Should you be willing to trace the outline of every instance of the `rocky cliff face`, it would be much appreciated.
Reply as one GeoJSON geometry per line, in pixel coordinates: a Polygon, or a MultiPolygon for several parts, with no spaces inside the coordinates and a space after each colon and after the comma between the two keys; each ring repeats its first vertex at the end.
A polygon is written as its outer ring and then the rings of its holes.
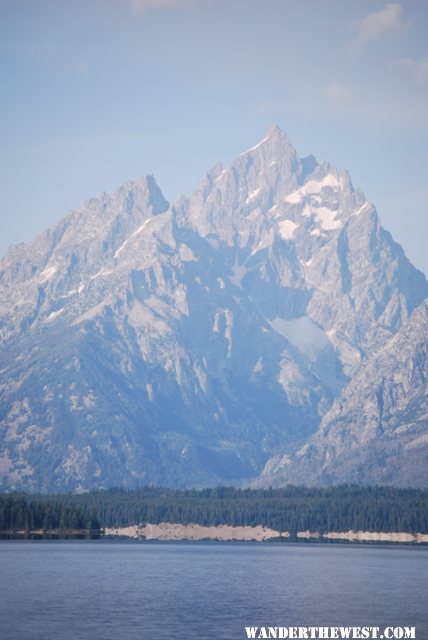
{"type": "MultiPolygon", "coordinates": [[[[12,248],[0,265],[0,333],[1,337],[0,408],[0,475],[2,488],[57,490],[153,483],[183,486],[249,482],[263,470],[262,481],[280,481],[273,465],[300,450],[335,414],[348,393],[372,358],[395,339],[414,310],[421,305],[428,292],[426,281],[381,226],[375,208],[352,186],[349,175],[311,157],[300,160],[285,135],[275,126],[259,144],[240,155],[229,168],[215,167],[193,195],[169,207],[152,176],[126,184],[115,193],[91,200],[29,244],[12,248]]],[[[367,481],[365,471],[355,472],[355,481],[367,481]]],[[[345,477],[339,467],[333,482],[345,477]]],[[[405,400],[410,399],[410,387],[405,387],[405,400]]]]}
{"type": "Polygon", "coordinates": [[[319,430],[305,445],[292,456],[274,456],[268,463],[255,485],[282,485],[286,483],[297,483],[317,486],[342,483],[389,484],[400,486],[428,486],[428,352],[427,342],[428,328],[428,304],[426,300],[415,311],[411,317],[386,344],[366,359],[355,376],[343,390],[323,419],[319,430]]]}

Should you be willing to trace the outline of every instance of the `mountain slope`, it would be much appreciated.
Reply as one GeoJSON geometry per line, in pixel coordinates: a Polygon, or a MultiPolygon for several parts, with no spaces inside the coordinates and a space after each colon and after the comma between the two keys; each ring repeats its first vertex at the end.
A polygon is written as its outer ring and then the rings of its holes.
{"type": "Polygon", "coordinates": [[[319,431],[294,456],[274,457],[267,464],[257,483],[261,485],[280,485],[297,482],[308,485],[327,485],[348,482],[390,484],[405,486],[428,486],[428,480],[428,343],[428,302],[424,301],[412,316],[384,346],[365,361],[358,372],[324,417],[319,431]]]}
{"type": "Polygon", "coordinates": [[[352,185],[349,175],[311,157],[300,160],[284,133],[274,126],[259,144],[240,155],[229,168],[215,167],[192,196],[169,207],[152,175],[126,184],[116,192],[91,200],[30,243],[10,249],[0,266],[0,334],[2,340],[0,382],[0,487],[47,491],[150,483],[183,486],[251,481],[273,455],[290,455],[313,435],[335,400],[370,354],[387,343],[428,294],[426,279],[412,265],[380,224],[375,208],[352,185]]]}

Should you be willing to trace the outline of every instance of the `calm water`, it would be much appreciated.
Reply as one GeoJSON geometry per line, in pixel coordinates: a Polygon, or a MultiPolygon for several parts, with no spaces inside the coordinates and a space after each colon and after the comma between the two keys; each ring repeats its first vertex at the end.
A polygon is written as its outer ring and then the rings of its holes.
{"type": "Polygon", "coordinates": [[[256,544],[195,543],[167,544],[88,542],[14,542],[0,542],[0,640],[149,640],[221,640],[243,639],[245,625],[370,625],[387,626],[417,625],[417,640],[428,640],[428,548],[306,544],[256,544]]]}

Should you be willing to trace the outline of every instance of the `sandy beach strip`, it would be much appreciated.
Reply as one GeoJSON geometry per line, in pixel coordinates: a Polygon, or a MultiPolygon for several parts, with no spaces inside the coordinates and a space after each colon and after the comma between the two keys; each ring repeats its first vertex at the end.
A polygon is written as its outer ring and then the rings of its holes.
{"type": "MultiPolygon", "coordinates": [[[[177,524],[164,522],[157,524],[131,525],[126,527],[106,528],[103,533],[108,536],[120,536],[136,539],[174,541],[188,540],[251,541],[262,541],[281,538],[290,538],[290,532],[280,532],[260,525],[252,527],[248,526],[235,526],[229,525],[207,526],[195,524],[177,524]]],[[[355,531],[350,530],[346,532],[326,532],[322,534],[318,532],[308,531],[297,532],[297,538],[309,540],[313,539],[340,540],[364,542],[428,543],[428,534],[391,532],[392,533],[355,531]]]]}

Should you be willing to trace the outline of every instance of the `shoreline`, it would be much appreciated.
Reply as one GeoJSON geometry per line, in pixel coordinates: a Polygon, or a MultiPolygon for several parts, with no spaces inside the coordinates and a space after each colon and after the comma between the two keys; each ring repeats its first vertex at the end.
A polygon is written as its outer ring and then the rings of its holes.
{"type": "Polygon", "coordinates": [[[35,529],[18,529],[0,530],[0,537],[6,536],[19,538],[31,536],[40,537],[69,538],[78,538],[101,537],[103,530],[101,529],[42,529],[39,528],[35,529]]]}
{"type": "Polygon", "coordinates": [[[137,540],[180,541],[200,541],[205,540],[228,541],[255,541],[260,542],[275,540],[301,541],[305,540],[330,541],[407,543],[428,544],[428,534],[399,532],[370,532],[366,531],[328,532],[323,533],[310,531],[303,531],[297,532],[296,536],[291,536],[290,532],[281,532],[259,525],[254,527],[225,525],[211,526],[206,526],[195,524],[178,524],[162,522],[158,524],[132,525],[125,527],[113,527],[104,529],[104,536],[113,537],[126,537],[137,540]]]}
{"type": "Polygon", "coordinates": [[[278,531],[261,525],[251,526],[215,525],[207,526],[194,523],[188,524],[162,522],[157,524],[131,525],[120,527],[108,527],[99,530],[73,529],[41,529],[25,530],[21,529],[0,531],[0,539],[29,539],[33,538],[54,539],[84,539],[127,538],[131,540],[176,542],[188,541],[261,542],[277,541],[298,542],[379,543],[428,544],[428,534],[401,532],[392,532],[350,531],[341,532],[335,531],[321,532],[305,530],[292,534],[287,531],[278,531]]]}

